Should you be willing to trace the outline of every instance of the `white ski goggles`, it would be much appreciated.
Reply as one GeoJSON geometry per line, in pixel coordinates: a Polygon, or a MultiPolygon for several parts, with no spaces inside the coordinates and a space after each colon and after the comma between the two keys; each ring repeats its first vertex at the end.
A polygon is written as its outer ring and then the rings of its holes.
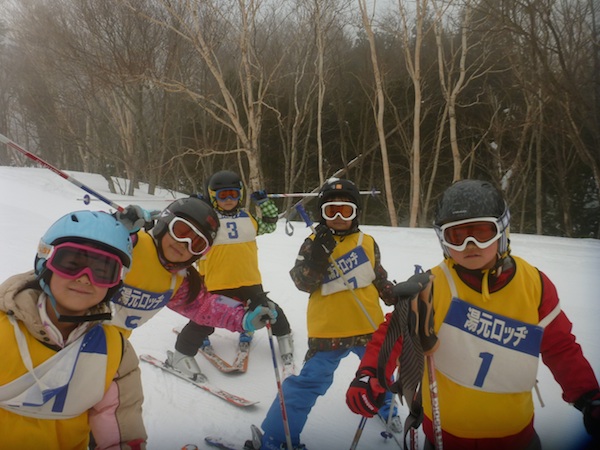
{"type": "Polygon", "coordinates": [[[207,252],[210,247],[209,242],[202,232],[195,227],[192,223],[185,219],[180,217],[176,217],[168,224],[168,230],[171,237],[175,240],[179,242],[187,243],[188,250],[192,255],[197,256],[202,255],[207,252]]]}
{"type": "Polygon", "coordinates": [[[464,251],[470,241],[481,249],[487,248],[502,237],[502,232],[499,219],[492,217],[482,217],[484,218],[468,219],[448,223],[443,225],[439,228],[438,235],[443,245],[457,251],[464,251]]]}
{"type": "Polygon", "coordinates": [[[357,212],[357,208],[355,204],[350,202],[340,201],[333,201],[324,203],[321,208],[322,217],[327,220],[334,220],[338,216],[344,220],[349,221],[353,220],[356,216],[357,212]]]}

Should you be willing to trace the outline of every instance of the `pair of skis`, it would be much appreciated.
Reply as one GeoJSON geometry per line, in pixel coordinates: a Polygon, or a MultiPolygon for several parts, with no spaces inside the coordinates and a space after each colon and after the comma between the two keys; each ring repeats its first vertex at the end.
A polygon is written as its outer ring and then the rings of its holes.
{"type": "MultiPolygon", "coordinates": [[[[254,405],[258,402],[236,395],[217,387],[207,380],[201,381],[193,380],[160,360],[148,354],[142,354],[140,359],[157,367],[210,393],[220,398],[237,407],[246,407],[254,405]]],[[[244,373],[247,371],[250,346],[250,341],[240,341],[238,350],[234,363],[230,364],[218,355],[216,353],[211,345],[203,347],[198,352],[202,354],[219,370],[225,373],[234,373],[232,372],[244,373]]],[[[180,330],[174,328],[173,331],[178,334],[180,330]]]]}
{"type": "Polygon", "coordinates": [[[162,370],[190,383],[195,386],[220,398],[237,407],[248,407],[257,404],[259,401],[253,401],[231,393],[215,386],[207,380],[200,381],[194,380],[190,378],[165,363],[165,362],[147,354],[140,355],[140,360],[149,363],[162,370]]]}
{"type": "Polygon", "coordinates": [[[198,352],[202,354],[210,363],[220,371],[224,373],[230,373],[234,372],[245,373],[248,367],[248,359],[250,346],[250,342],[239,342],[238,350],[234,362],[231,364],[226,361],[216,353],[212,345],[209,345],[201,347],[198,352]]]}

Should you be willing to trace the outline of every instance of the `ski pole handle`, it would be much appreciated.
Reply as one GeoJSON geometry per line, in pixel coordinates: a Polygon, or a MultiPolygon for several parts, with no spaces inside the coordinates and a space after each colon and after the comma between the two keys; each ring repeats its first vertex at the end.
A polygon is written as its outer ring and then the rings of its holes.
{"type": "Polygon", "coordinates": [[[124,208],[85,185],[74,178],[45,161],[32,153],[21,147],[13,141],[0,133],[0,142],[4,143],[9,146],[42,165],[73,184],[107,204],[120,212],[124,212],[124,208]]]}
{"type": "Polygon", "coordinates": [[[314,227],[312,221],[304,208],[302,204],[296,204],[296,209],[298,213],[306,224],[308,228],[309,226],[314,232],[314,227]]]}

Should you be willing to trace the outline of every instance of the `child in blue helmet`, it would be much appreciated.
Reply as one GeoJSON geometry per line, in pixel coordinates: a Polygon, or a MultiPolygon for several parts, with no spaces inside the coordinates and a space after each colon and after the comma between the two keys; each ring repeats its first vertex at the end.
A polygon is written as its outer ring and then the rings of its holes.
{"type": "Polygon", "coordinates": [[[54,223],[40,240],[34,271],[13,276],[0,285],[0,358],[2,365],[0,372],[0,434],[3,448],[87,449],[91,431],[98,448],[144,449],[147,437],[142,418],[142,389],[137,357],[133,349],[117,328],[102,321],[111,318],[109,300],[122,283],[122,279],[131,264],[132,246],[127,229],[109,214],[90,211],[76,211],[63,216],[54,223]]]}

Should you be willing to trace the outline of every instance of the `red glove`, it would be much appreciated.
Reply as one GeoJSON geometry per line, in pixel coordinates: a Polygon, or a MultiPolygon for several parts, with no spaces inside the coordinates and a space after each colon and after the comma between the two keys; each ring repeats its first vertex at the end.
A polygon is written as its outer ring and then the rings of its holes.
{"type": "Polygon", "coordinates": [[[386,390],[378,383],[375,369],[370,367],[365,367],[358,370],[355,378],[351,383],[346,394],[346,402],[351,411],[357,414],[367,417],[373,417],[384,403],[386,390]]]}
{"type": "Polygon", "coordinates": [[[137,439],[124,443],[132,450],[140,450],[145,449],[146,440],[142,439],[137,439]]]}

